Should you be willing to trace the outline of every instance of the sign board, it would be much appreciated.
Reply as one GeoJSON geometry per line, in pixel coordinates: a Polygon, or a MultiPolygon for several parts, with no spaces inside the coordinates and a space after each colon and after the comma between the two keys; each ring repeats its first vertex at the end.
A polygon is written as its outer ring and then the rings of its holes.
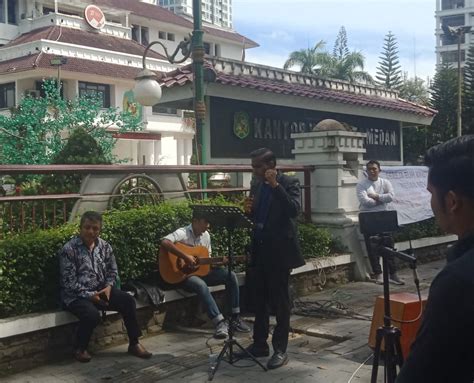
{"type": "Polygon", "coordinates": [[[248,158],[250,151],[263,147],[268,147],[272,149],[277,157],[288,159],[294,158],[292,151],[295,142],[291,138],[291,133],[302,133],[312,131],[315,126],[324,119],[334,119],[347,124],[360,132],[364,132],[368,134],[365,145],[367,152],[363,159],[375,159],[385,161],[401,161],[401,129],[398,121],[302,109],[214,97],[210,98],[210,118],[211,158],[248,158]]]}
{"type": "Polygon", "coordinates": [[[399,225],[421,221],[433,217],[433,213],[430,205],[431,195],[427,190],[428,168],[424,166],[382,166],[380,177],[387,179],[392,183],[394,190],[394,199],[389,208],[397,211],[399,225]]]}
{"type": "Polygon", "coordinates": [[[92,28],[100,30],[104,27],[106,22],[104,13],[102,11],[98,6],[94,5],[89,5],[85,8],[84,15],[86,21],[92,28]]]}
{"type": "Polygon", "coordinates": [[[56,57],[50,60],[50,65],[53,66],[58,66],[67,64],[67,57],[65,57],[59,56],[61,57],[56,57]]]}
{"type": "Polygon", "coordinates": [[[140,120],[142,119],[142,106],[136,101],[135,96],[133,90],[129,90],[124,93],[123,100],[123,110],[128,112],[132,114],[132,115],[140,120]]]}

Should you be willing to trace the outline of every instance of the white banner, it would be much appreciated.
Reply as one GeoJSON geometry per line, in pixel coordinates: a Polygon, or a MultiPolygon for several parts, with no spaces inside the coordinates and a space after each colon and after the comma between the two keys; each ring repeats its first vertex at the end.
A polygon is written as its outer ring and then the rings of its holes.
{"type": "Polygon", "coordinates": [[[395,195],[393,201],[388,207],[392,210],[396,210],[398,214],[398,223],[401,225],[421,221],[433,217],[433,213],[430,204],[431,195],[427,190],[428,168],[423,166],[383,166],[380,175],[383,178],[390,180],[393,186],[395,195]]]}

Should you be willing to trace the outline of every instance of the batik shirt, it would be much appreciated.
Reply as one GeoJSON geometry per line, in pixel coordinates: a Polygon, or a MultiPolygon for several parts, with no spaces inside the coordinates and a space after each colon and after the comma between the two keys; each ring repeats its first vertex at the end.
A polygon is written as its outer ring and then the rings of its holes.
{"type": "Polygon", "coordinates": [[[78,298],[87,298],[92,296],[107,286],[112,286],[115,282],[118,273],[117,266],[111,245],[99,237],[96,241],[95,246],[92,251],[85,245],[80,237],[75,237],[65,244],[59,254],[61,294],[61,300],[66,306],[78,298]]]}

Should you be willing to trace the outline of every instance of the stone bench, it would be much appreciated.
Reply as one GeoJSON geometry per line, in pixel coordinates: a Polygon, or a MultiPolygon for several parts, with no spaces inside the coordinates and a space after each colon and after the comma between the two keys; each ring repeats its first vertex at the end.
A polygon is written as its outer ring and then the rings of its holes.
{"type": "MultiPolygon", "coordinates": [[[[46,363],[49,361],[61,359],[72,353],[72,343],[78,319],[70,313],[63,310],[57,310],[48,312],[29,314],[0,320],[0,376],[46,363]]],[[[195,295],[181,290],[165,290],[165,302],[155,308],[137,301],[137,316],[144,335],[155,334],[163,330],[163,323],[178,324],[181,319],[194,319],[199,314],[196,310],[199,305],[197,299],[190,301],[195,295]]],[[[298,295],[320,290],[322,285],[321,269],[325,270],[326,275],[324,279],[329,279],[337,283],[346,282],[351,278],[354,259],[352,255],[346,254],[333,257],[309,260],[306,265],[292,271],[292,282],[298,295]]],[[[95,329],[90,345],[91,352],[111,345],[127,342],[127,338],[121,316],[115,312],[107,312],[107,320],[95,329]]],[[[220,306],[225,302],[224,285],[210,287],[220,306]]],[[[238,273],[239,286],[243,286],[245,282],[245,273],[238,273]]],[[[205,319],[205,313],[201,313],[205,319]]]]}

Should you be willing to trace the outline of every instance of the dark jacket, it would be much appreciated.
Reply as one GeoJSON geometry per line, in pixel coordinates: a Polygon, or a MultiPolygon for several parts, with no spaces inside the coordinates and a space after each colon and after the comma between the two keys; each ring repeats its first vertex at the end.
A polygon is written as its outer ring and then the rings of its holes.
{"type": "Polygon", "coordinates": [[[448,256],[448,263],[432,282],[422,324],[418,332],[416,339],[397,379],[396,383],[442,383],[446,382],[467,383],[473,383],[474,377],[474,235],[458,240],[448,256]]]}
{"type": "MultiPolygon", "coordinates": [[[[254,238],[253,248],[258,245],[268,255],[267,260],[270,259],[274,267],[280,267],[289,269],[298,267],[305,264],[299,245],[296,219],[301,210],[300,203],[300,189],[299,182],[296,178],[283,175],[279,173],[277,177],[278,186],[271,191],[268,211],[264,226],[259,241],[257,245],[254,238]]],[[[263,183],[255,179],[251,186],[250,196],[254,196],[251,219],[255,220],[254,214],[259,203],[260,193],[263,183]]]]}

